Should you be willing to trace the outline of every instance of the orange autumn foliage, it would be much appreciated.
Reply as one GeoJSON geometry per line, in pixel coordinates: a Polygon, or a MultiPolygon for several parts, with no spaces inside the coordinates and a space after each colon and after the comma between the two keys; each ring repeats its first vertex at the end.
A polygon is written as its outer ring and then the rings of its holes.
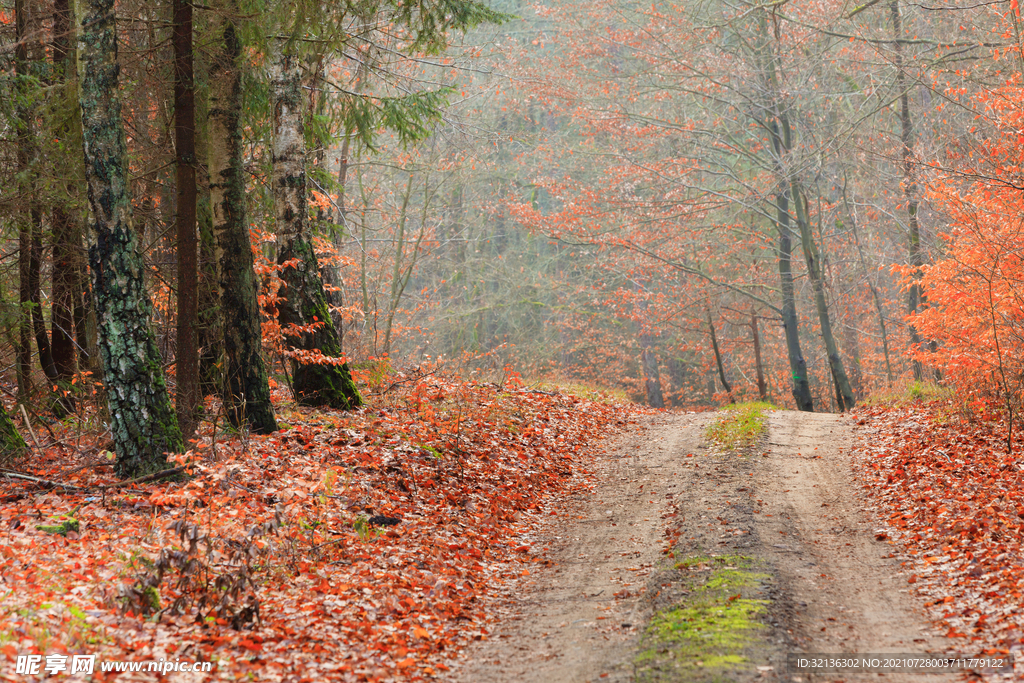
{"type": "MultiPolygon", "coordinates": [[[[1024,123],[1024,108],[1021,104],[1022,86],[1017,76],[1000,89],[975,97],[983,115],[995,124],[996,130],[981,140],[971,154],[960,155],[958,175],[932,184],[929,197],[951,218],[948,229],[940,235],[946,242],[945,256],[922,268],[921,282],[928,305],[912,319],[924,338],[937,342],[936,349],[917,349],[919,359],[941,370],[946,382],[954,386],[965,400],[996,399],[1015,410],[1024,378],[1024,269],[1024,200],[1019,181],[1024,160],[1020,131],[1024,123]]],[[[908,281],[914,274],[907,269],[904,274],[908,281]]]]}

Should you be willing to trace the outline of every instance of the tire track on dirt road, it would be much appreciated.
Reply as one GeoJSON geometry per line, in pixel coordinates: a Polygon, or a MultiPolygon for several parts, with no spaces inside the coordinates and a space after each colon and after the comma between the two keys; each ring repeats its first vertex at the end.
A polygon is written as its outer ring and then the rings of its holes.
{"type": "Polygon", "coordinates": [[[958,680],[954,675],[875,673],[860,678],[836,674],[790,675],[784,663],[788,652],[942,652],[948,645],[924,621],[890,544],[877,538],[850,463],[856,435],[850,419],[835,415],[772,411],[767,436],[746,456],[717,452],[702,436],[714,414],[665,414],[649,419],[644,427],[620,438],[597,457],[595,491],[561,503],[559,521],[547,522],[527,539],[551,561],[511,588],[492,637],[469,648],[448,679],[460,683],[570,683],[588,681],[792,681],[796,683],[862,680],[925,683],[958,680]],[[642,636],[651,616],[692,599],[700,577],[680,559],[715,557],[752,557],[761,578],[748,597],[771,601],[760,620],[763,624],[743,650],[745,663],[714,671],[642,636]],[[667,557],[666,531],[674,539],[673,558],[667,557]]]}

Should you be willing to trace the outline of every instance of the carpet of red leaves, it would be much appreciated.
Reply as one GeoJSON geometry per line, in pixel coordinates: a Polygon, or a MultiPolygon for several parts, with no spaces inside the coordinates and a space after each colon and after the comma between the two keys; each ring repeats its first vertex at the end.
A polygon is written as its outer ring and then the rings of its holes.
{"type": "MultiPolygon", "coordinates": [[[[186,481],[101,490],[94,487],[115,482],[108,466],[83,467],[75,448],[57,445],[19,464],[19,471],[73,487],[43,489],[36,482],[5,480],[0,497],[0,680],[30,680],[13,672],[17,654],[97,654],[100,660],[194,660],[215,662],[210,680],[310,681],[423,680],[438,674],[461,645],[489,634],[489,595],[528,573],[540,557],[517,539],[544,515],[554,515],[553,497],[588,489],[588,466],[602,439],[632,421],[636,409],[625,404],[526,389],[513,378],[502,387],[434,377],[410,378],[356,413],[325,412],[278,405],[282,430],[268,437],[202,436],[188,460],[193,476],[186,481]],[[159,607],[140,599],[164,557],[192,548],[193,564],[171,567],[158,579],[159,607]],[[37,529],[73,512],[80,524],[64,537],[37,529]]],[[[155,674],[121,674],[116,680],[159,680],[155,674]]],[[[96,673],[93,680],[113,680],[114,674],[96,673]]]]}
{"type": "Polygon", "coordinates": [[[890,537],[908,558],[904,564],[910,586],[924,598],[931,618],[964,654],[1021,649],[1024,626],[1022,599],[1024,576],[1024,475],[1019,452],[1007,454],[1005,420],[967,409],[950,399],[857,409],[856,420],[871,433],[860,453],[864,487],[877,503],[877,510],[888,526],[875,532],[879,538],[890,537]]]}

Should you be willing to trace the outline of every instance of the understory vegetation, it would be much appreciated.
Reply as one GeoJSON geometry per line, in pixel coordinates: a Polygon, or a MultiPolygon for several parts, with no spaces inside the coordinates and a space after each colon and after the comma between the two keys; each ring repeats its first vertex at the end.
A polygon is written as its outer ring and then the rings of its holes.
{"type": "Polygon", "coordinates": [[[766,431],[767,412],[778,408],[774,405],[764,402],[748,402],[730,405],[720,410],[715,420],[706,430],[707,438],[727,450],[745,450],[755,445],[757,441],[766,431]]]}

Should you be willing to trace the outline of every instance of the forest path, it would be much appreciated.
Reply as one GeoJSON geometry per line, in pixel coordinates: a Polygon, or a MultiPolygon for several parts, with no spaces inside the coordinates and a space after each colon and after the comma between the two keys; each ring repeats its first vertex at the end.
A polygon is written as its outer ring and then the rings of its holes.
{"type": "MultiPolygon", "coordinates": [[[[537,531],[531,539],[546,561],[510,591],[492,638],[470,647],[450,678],[459,683],[736,680],[861,681],[846,674],[789,674],[785,663],[788,652],[825,653],[941,652],[946,645],[923,620],[907,584],[907,578],[886,541],[877,539],[849,456],[855,436],[851,420],[838,415],[772,411],[767,435],[758,449],[744,457],[714,451],[702,437],[714,414],[666,414],[651,419],[644,428],[622,436],[598,457],[595,492],[563,502],[560,517],[537,531]],[[764,578],[756,596],[771,601],[761,620],[766,626],[742,652],[748,662],[725,671],[702,671],[641,636],[653,613],[669,608],[696,591],[690,570],[675,567],[680,559],[710,556],[753,558],[764,578]],[[659,653],[637,664],[640,649],[659,653]],[[664,551],[671,547],[676,558],[669,559],[664,551]],[[676,539],[670,547],[666,530],[676,539]]],[[[862,680],[930,683],[956,677],[874,672],[862,680]]]]}

